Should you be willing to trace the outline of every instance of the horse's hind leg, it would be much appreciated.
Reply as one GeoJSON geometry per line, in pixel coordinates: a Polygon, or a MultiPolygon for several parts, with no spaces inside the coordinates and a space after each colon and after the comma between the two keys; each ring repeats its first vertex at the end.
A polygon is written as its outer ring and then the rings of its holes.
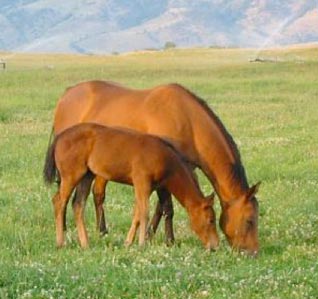
{"type": "Polygon", "coordinates": [[[73,207],[74,215],[78,232],[79,241],[82,248],[87,248],[88,246],[88,238],[84,220],[84,211],[87,197],[88,197],[90,190],[91,185],[94,177],[91,173],[87,173],[81,180],[76,189],[76,195],[73,199],[72,205],[73,207]]]}
{"type": "MultiPolygon", "coordinates": [[[[163,209],[162,205],[160,201],[160,196],[158,200],[156,206],[154,215],[153,215],[152,219],[148,228],[148,238],[150,238],[151,239],[156,232],[158,228],[158,226],[163,215],[163,209]]],[[[158,196],[159,196],[159,192],[157,190],[158,196]]]]}
{"type": "Polygon", "coordinates": [[[159,199],[157,204],[155,213],[152,219],[150,227],[147,232],[154,233],[155,233],[162,217],[163,215],[165,218],[165,229],[166,241],[167,245],[170,245],[174,243],[175,237],[174,239],[173,224],[173,219],[174,213],[171,195],[165,188],[158,188],[157,192],[159,199]]]}
{"type": "Polygon", "coordinates": [[[174,236],[173,225],[173,220],[174,212],[171,194],[165,189],[160,189],[159,192],[160,196],[160,200],[163,207],[163,215],[165,219],[165,226],[166,244],[169,245],[173,244],[175,240],[174,236]]]}
{"type": "Polygon", "coordinates": [[[62,247],[64,244],[64,217],[66,209],[66,207],[72,191],[74,187],[74,185],[69,182],[65,181],[62,181],[60,185],[59,190],[55,195],[52,200],[54,207],[55,220],[56,228],[56,243],[58,248],[62,247]]]}
{"type": "Polygon", "coordinates": [[[97,230],[99,230],[101,236],[102,236],[108,233],[108,230],[106,224],[104,212],[103,205],[105,198],[105,190],[107,182],[103,177],[97,176],[95,179],[94,185],[93,187],[94,201],[96,214],[97,230]]]}
{"type": "Polygon", "coordinates": [[[66,232],[67,230],[66,217],[67,209],[66,207],[64,212],[63,219],[63,231],[66,232]]]}

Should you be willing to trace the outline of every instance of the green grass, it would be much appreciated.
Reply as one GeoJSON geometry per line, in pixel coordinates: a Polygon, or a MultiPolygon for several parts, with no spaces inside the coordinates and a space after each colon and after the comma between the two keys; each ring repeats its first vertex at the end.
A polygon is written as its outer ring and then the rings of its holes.
{"type": "MultiPolygon", "coordinates": [[[[8,70],[0,73],[0,298],[251,298],[317,298],[318,292],[318,120],[318,48],[264,51],[260,57],[277,57],[277,63],[251,63],[247,61],[256,54],[252,50],[199,49],[144,53],[114,56],[15,55],[4,54],[7,58],[8,70]],[[67,245],[62,251],[55,248],[55,232],[51,197],[56,189],[46,187],[42,180],[42,168],[51,130],[54,106],[65,88],[78,82],[92,79],[110,79],[138,88],[147,88],[161,83],[176,82],[184,85],[206,100],[220,117],[239,146],[250,184],[262,180],[259,196],[260,206],[260,221],[259,226],[261,251],[258,259],[251,259],[231,251],[221,232],[221,245],[219,251],[212,253],[206,252],[189,228],[186,212],[176,203],[175,230],[177,244],[171,248],[165,246],[162,226],[152,243],[141,249],[135,244],[129,249],[124,248],[123,243],[131,221],[133,196],[131,187],[111,183],[107,190],[106,208],[110,231],[107,237],[100,239],[96,232],[92,199],[88,199],[86,217],[90,240],[90,250],[83,251],[79,248],[71,210],[69,206],[67,245]]],[[[204,177],[200,176],[201,186],[205,193],[211,192],[211,188],[204,177]]],[[[151,198],[152,206],[156,201],[156,195],[151,198]]],[[[218,203],[215,208],[219,216],[220,208],[218,203]]]]}

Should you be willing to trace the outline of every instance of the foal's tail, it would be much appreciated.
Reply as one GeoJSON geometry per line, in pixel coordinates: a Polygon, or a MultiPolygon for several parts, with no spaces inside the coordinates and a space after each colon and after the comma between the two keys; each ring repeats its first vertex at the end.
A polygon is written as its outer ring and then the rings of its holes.
{"type": "MultiPolygon", "coordinates": [[[[43,175],[44,181],[48,184],[52,184],[55,180],[57,176],[57,172],[55,160],[55,151],[56,139],[54,139],[52,144],[49,144],[49,146],[46,155],[45,163],[43,171],[43,175]]],[[[51,133],[50,141],[51,141],[52,135],[51,133]]]]}

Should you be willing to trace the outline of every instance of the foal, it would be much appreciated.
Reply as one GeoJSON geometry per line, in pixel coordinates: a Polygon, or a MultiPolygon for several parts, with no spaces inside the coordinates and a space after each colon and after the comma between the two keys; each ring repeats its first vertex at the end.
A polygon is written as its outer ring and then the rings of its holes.
{"type": "Polygon", "coordinates": [[[149,209],[149,197],[152,191],[159,187],[164,187],[173,194],[186,209],[190,219],[191,227],[201,240],[207,249],[215,249],[218,245],[219,241],[215,225],[215,215],[212,207],[213,199],[209,200],[204,198],[193,177],[192,173],[187,167],[178,153],[169,143],[157,137],[126,130],[107,127],[91,123],[83,123],[70,128],[57,135],[47,153],[44,171],[44,178],[46,182],[51,183],[55,180],[57,169],[60,179],[59,189],[53,199],[56,227],[56,240],[58,248],[64,245],[63,217],[70,196],[76,185],[78,194],[73,202],[73,207],[80,244],[84,248],[88,246],[88,239],[83,218],[85,203],[92,181],[94,177],[102,177],[108,181],[113,181],[133,185],[135,194],[135,205],[132,223],[126,239],[126,245],[132,244],[136,231],[139,226],[139,244],[143,245],[145,241],[149,209]]]}

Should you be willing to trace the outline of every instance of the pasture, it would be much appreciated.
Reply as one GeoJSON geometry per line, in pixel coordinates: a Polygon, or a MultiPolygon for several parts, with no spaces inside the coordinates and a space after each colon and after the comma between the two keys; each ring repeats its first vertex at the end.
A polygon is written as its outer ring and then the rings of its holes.
{"type": "MultiPolygon", "coordinates": [[[[0,71],[0,298],[225,298],[318,298],[318,59],[318,47],[262,51],[260,55],[271,60],[265,63],[249,62],[256,55],[254,50],[224,49],[177,49],[160,52],[143,52],[114,56],[105,56],[1,54],[7,60],[7,71],[0,71]],[[58,99],[67,87],[82,81],[94,79],[113,80],[137,88],[147,88],[163,83],[176,82],[182,84],[207,101],[221,119],[238,145],[250,185],[262,180],[258,196],[260,207],[259,227],[260,239],[260,254],[256,260],[231,251],[220,229],[221,245],[217,252],[206,252],[197,238],[190,230],[185,210],[175,201],[174,227],[177,243],[171,248],[165,246],[162,222],[152,242],[141,249],[136,243],[128,249],[123,246],[131,220],[133,199],[132,187],[110,183],[106,195],[106,214],[111,233],[100,239],[95,229],[95,216],[91,195],[87,202],[86,219],[91,248],[84,251],[79,248],[70,203],[67,218],[68,225],[67,248],[56,250],[54,220],[51,198],[57,187],[46,187],[42,178],[42,169],[51,131],[54,108],[58,99]]],[[[201,187],[206,195],[212,191],[206,179],[199,173],[201,187]]],[[[215,208],[218,217],[221,208],[216,200],[215,208]]],[[[152,206],[157,202],[154,194],[151,199],[152,206]]]]}

